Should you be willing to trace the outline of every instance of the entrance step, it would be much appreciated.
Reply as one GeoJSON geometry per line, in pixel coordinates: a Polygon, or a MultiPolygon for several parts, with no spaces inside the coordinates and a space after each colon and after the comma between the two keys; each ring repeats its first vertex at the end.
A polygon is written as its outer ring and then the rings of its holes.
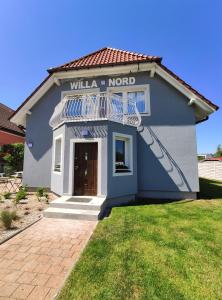
{"type": "Polygon", "coordinates": [[[50,202],[49,207],[45,210],[43,214],[45,217],[52,218],[76,219],[87,220],[98,220],[102,214],[104,209],[103,210],[104,205],[103,204],[106,199],[106,197],[83,196],[62,196],[50,202]]]}
{"type": "Polygon", "coordinates": [[[44,217],[53,218],[71,219],[88,220],[90,221],[99,219],[100,211],[101,210],[86,210],[76,209],[64,208],[52,207],[48,207],[43,213],[44,217]]]}
{"type": "Polygon", "coordinates": [[[104,197],[77,197],[63,196],[51,202],[50,203],[50,207],[65,208],[71,209],[86,210],[100,210],[103,203],[105,199],[104,197]]]}

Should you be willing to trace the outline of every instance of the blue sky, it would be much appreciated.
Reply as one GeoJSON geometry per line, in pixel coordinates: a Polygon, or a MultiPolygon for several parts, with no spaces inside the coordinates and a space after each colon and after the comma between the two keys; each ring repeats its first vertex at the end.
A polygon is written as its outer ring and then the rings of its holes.
{"type": "MultiPolygon", "coordinates": [[[[0,12],[0,66],[1,70],[0,77],[0,102],[12,107],[17,108],[47,74],[46,69],[63,63],[103,47],[107,46],[149,54],[162,56],[164,64],[215,103],[221,107],[222,93],[222,16],[222,1],[190,0],[137,0],[133,1],[129,0],[124,1],[116,0],[105,1],[99,0],[88,1],[80,0],[2,0],[0,12]]],[[[222,109],[211,116],[209,120],[197,126],[198,152],[214,152],[218,144],[222,143],[222,109]]]]}

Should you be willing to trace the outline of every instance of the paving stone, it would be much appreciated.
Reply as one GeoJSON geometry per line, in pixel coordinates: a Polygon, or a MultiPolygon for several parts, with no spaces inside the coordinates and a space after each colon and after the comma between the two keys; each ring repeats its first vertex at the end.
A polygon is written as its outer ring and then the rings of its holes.
{"type": "Polygon", "coordinates": [[[20,276],[19,277],[16,282],[19,283],[30,284],[36,276],[36,274],[32,272],[25,272],[20,276]]]}
{"type": "Polygon", "coordinates": [[[45,286],[51,288],[55,288],[55,289],[59,287],[61,287],[59,286],[63,283],[64,277],[64,276],[55,275],[51,275],[49,279],[46,283],[45,286]]]}
{"type": "Polygon", "coordinates": [[[12,297],[16,298],[17,299],[26,299],[30,294],[34,288],[35,287],[30,285],[24,284],[20,284],[13,294],[12,293],[12,297]]]}
{"type": "Polygon", "coordinates": [[[40,286],[36,286],[28,297],[27,299],[30,300],[41,300],[45,299],[45,298],[50,291],[50,288],[40,286]]]}
{"type": "Polygon", "coordinates": [[[42,274],[48,273],[47,272],[51,265],[48,263],[46,264],[42,263],[38,263],[33,270],[33,272],[39,273],[42,274]]]}
{"type": "Polygon", "coordinates": [[[55,298],[58,293],[58,289],[51,288],[48,293],[44,299],[45,300],[50,300],[55,299],[55,298]]]}
{"type": "Polygon", "coordinates": [[[12,282],[10,283],[16,282],[19,277],[21,276],[22,272],[20,271],[12,271],[7,275],[5,275],[2,279],[2,281],[7,282],[12,282]]]}
{"type": "Polygon", "coordinates": [[[2,287],[1,285],[0,292],[0,297],[7,297],[11,296],[14,291],[15,291],[18,286],[18,284],[13,283],[7,284],[9,283],[5,283],[2,287]]]}
{"type": "Polygon", "coordinates": [[[26,262],[26,264],[20,269],[23,271],[30,271],[28,272],[34,271],[34,270],[38,264],[38,262],[36,261],[29,261],[31,262],[26,262]]]}
{"type": "Polygon", "coordinates": [[[49,280],[50,276],[49,274],[37,274],[35,278],[33,279],[32,284],[32,285],[43,286],[44,286],[47,281],[49,280]]]}
{"type": "Polygon", "coordinates": [[[60,265],[55,265],[51,266],[47,271],[47,274],[56,275],[61,274],[63,270],[63,267],[60,265]]]}

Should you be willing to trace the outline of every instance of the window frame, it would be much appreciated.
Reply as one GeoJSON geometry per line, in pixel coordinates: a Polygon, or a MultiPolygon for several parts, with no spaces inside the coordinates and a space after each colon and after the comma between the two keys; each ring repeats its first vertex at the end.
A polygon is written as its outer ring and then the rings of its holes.
{"type": "Polygon", "coordinates": [[[58,174],[60,174],[61,175],[63,171],[63,135],[61,135],[63,134],[59,135],[54,138],[53,147],[54,148],[53,153],[53,163],[52,167],[53,169],[53,173],[58,174]],[[60,161],[60,170],[55,170],[56,156],[56,142],[59,140],[61,140],[61,144],[60,161]]]}
{"type": "Polygon", "coordinates": [[[113,132],[113,137],[112,135],[113,143],[113,166],[113,176],[128,176],[133,175],[133,137],[134,136],[121,133],[113,132]],[[129,172],[124,172],[116,173],[116,140],[122,140],[128,143],[126,144],[125,145],[125,161],[127,161],[129,166],[129,172]]]}
{"type": "Polygon", "coordinates": [[[138,112],[143,116],[149,116],[151,115],[150,98],[150,84],[145,84],[143,85],[124,86],[115,87],[111,87],[107,88],[107,91],[109,94],[110,95],[114,93],[122,93],[123,97],[123,101],[124,103],[128,103],[127,93],[130,92],[144,92],[145,106],[145,112],[138,112]]]}

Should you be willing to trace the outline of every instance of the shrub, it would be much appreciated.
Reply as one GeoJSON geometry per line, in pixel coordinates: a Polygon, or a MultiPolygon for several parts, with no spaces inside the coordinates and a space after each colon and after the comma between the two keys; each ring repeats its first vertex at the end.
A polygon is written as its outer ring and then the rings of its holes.
{"type": "Polygon", "coordinates": [[[26,192],[27,194],[28,190],[28,186],[26,185],[24,186],[20,186],[19,190],[22,190],[26,192]]]}
{"type": "Polygon", "coordinates": [[[45,192],[45,189],[43,187],[39,187],[39,189],[38,187],[36,193],[37,197],[43,197],[45,192]]]}
{"type": "Polygon", "coordinates": [[[18,218],[17,212],[15,210],[11,212],[12,220],[17,220],[18,218]]]}
{"type": "Polygon", "coordinates": [[[1,194],[0,196],[0,203],[4,203],[4,199],[3,201],[1,194]]]}
{"type": "Polygon", "coordinates": [[[3,195],[5,199],[10,199],[11,195],[11,193],[9,192],[5,192],[3,195]]]}
{"type": "Polygon", "coordinates": [[[15,168],[12,166],[7,165],[5,166],[4,167],[4,172],[6,177],[10,177],[15,171],[15,168]]]}
{"type": "Polygon", "coordinates": [[[9,174],[10,176],[14,171],[18,171],[22,170],[24,153],[24,145],[20,143],[16,143],[14,144],[7,144],[2,146],[0,150],[0,153],[3,158],[7,163],[7,167],[8,165],[11,169],[11,171],[9,170],[11,174],[9,174]],[[13,169],[13,172],[12,171],[13,169]]]}
{"type": "Polygon", "coordinates": [[[1,219],[6,229],[10,229],[11,227],[12,222],[13,220],[13,216],[14,218],[13,212],[11,212],[7,210],[3,210],[1,213],[1,219]]]}
{"type": "Polygon", "coordinates": [[[43,187],[39,187],[36,192],[36,195],[39,201],[42,199],[39,199],[43,197],[47,199],[45,200],[47,200],[49,196],[48,195],[48,194],[44,188],[43,187]]]}
{"type": "Polygon", "coordinates": [[[24,189],[20,189],[16,194],[15,203],[18,204],[20,200],[25,199],[27,197],[27,193],[24,189]]]}

